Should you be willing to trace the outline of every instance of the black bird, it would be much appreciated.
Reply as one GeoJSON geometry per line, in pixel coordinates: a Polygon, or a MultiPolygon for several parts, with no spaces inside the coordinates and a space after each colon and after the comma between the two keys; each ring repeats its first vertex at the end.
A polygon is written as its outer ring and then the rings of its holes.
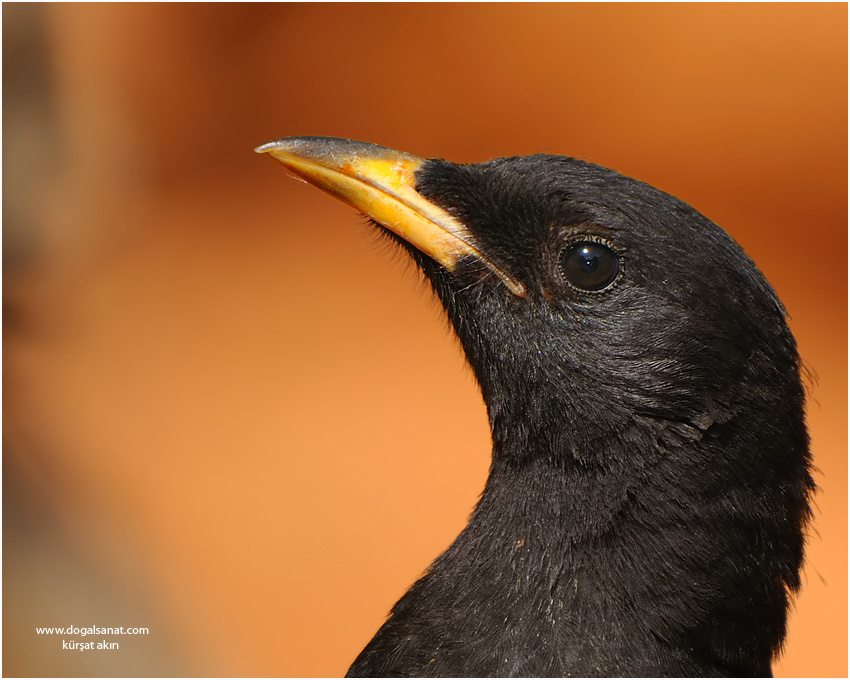
{"type": "Polygon", "coordinates": [[[322,137],[295,137],[259,146],[296,175],[357,207],[406,248],[440,298],[480,385],[492,428],[492,463],[485,489],[463,532],[392,609],[391,615],[349,669],[349,676],[767,676],[784,640],[790,594],[798,590],[812,490],[800,360],[781,302],[755,265],[723,230],[681,201],[645,184],[579,159],[543,154],[464,165],[423,159],[367,143],[322,137]]]}

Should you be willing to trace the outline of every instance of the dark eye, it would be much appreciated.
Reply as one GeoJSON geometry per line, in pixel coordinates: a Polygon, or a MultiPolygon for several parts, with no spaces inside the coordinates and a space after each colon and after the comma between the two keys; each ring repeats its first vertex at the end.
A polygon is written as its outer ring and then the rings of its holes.
{"type": "Polygon", "coordinates": [[[569,245],[562,253],[561,266],[564,277],[569,284],[578,289],[588,291],[599,291],[608,287],[615,281],[620,270],[620,258],[608,245],[596,241],[584,240],[569,245]]]}

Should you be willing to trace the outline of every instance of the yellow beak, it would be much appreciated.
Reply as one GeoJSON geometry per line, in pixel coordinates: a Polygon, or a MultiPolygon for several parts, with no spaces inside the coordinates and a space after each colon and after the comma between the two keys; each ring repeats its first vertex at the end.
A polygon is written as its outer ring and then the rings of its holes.
{"type": "Polygon", "coordinates": [[[474,244],[474,239],[464,225],[442,208],[427,200],[416,191],[415,173],[426,162],[422,158],[373,144],[344,139],[324,137],[293,137],[272,141],[257,147],[256,152],[268,154],[287,168],[291,173],[342,200],[386,227],[450,271],[454,270],[462,259],[471,256],[483,263],[497,275],[515,295],[522,297],[526,294],[525,286],[492,263],[474,244]]]}

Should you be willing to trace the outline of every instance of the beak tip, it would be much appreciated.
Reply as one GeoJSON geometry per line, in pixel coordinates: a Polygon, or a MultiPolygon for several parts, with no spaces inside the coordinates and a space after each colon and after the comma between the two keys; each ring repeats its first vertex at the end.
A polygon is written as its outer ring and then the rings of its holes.
{"type": "Polygon", "coordinates": [[[254,150],[255,153],[267,153],[271,151],[279,145],[279,140],[274,140],[257,146],[254,150]]]}

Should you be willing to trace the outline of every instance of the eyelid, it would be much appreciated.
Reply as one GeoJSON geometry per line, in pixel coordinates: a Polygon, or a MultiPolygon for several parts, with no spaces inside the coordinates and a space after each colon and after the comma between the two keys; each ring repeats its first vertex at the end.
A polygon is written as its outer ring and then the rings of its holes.
{"type": "Polygon", "coordinates": [[[618,255],[622,257],[623,249],[613,243],[612,240],[593,232],[579,231],[564,236],[562,249],[580,242],[594,242],[605,246],[609,248],[618,255]]]}

